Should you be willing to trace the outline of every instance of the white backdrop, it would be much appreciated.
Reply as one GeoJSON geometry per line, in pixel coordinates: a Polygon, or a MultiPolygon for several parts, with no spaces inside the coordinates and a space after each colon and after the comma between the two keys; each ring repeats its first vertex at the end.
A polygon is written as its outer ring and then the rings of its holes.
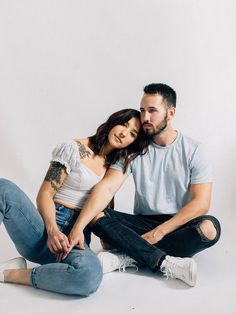
{"type": "MultiPolygon", "coordinates": [[[[236,5],[234,0],[162,0],[101,0],[97,1],[63,0],[0,0],[0,148],[0,176],[13,180],[34,200],[48,167],[52,149],[58,142],[78,137],[83,137],[93,134],[98,126],[114,111],[129,107],[138,108],[143,87],[150,82],[160,82],[167,83],[175,89],[178,95],[177,114],[174,125],[178,130],[205,143],[208,149],[214,167],[215,179],[212,212],[226,224],[227,217],[234,218],[235,198],[236,146],[235,107],[236,103],[235,88],[236,65],[235,61],[236,49],[236,5]]],[[[118,194],[116,203],[119,210],[131,211],[133,200],[133,186],[130,178],[124,187],[118,194]]]]}

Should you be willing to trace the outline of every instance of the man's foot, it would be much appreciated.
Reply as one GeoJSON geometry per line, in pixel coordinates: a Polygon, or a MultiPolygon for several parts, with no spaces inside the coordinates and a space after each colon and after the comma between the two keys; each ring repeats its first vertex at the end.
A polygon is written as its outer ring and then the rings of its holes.
{"type": "Polygon", "coordinates": [[[111,272],[117,270],[124,272],[126,271],[126,267],[131,267],[135,268],[135,272],[138,270],[137,263],[135,260],[128,256],[126,255],[112,251],[110,252],[101,252],[98,254],[98,258],[100,261],[102,266],[103,272],[103,274],[111,272]]]}
{"type": "Polygon", "coordinates": [[[26,260],[22,257],[18,257],[0,263],[0,282],[4,282],[4,270],[13,269],[26,269],[27,267],[26,260]]]}
{"type": "Polygon", "coordinates": [[[173,278],[179,279],[191,286],[195,286],[197,277],[197,265],[195,261],[191,258],[181,258],[169,256],[167,255],[161,265],[160,269],[163,274],[168,278],[166,279],[173,278]]]}

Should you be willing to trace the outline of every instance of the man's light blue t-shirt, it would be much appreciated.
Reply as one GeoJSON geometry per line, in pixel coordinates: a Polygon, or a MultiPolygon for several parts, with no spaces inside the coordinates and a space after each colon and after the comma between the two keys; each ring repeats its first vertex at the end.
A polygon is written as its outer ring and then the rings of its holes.
{"type": "MultiPolygon", "coordinates": [[[[178,132],[176,139],[173,143],[165,147],[157,145],[153,141],[149,146],[148,152],[144,155],[139,156],[134,160],[130,164],[127,171],[128,174],[132,173],[135,185],[134,214],[150,215],[165,214],[173,214],[178,212],[190,200],[189,191],[190,184],[199,184],[212,182],[212,173],[210,164],[202,144],[190,138],[185,136],[178,132]]],[[[118,162],[110,167],[122,171],[122,162],[118,162]]]]}

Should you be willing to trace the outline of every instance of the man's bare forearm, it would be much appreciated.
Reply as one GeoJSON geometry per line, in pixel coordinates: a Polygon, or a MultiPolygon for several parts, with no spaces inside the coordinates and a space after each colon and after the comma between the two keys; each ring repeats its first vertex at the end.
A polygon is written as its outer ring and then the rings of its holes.
{"type": "Polygon", "coordinates": [[[91,220],[104,210],[109,203],[111,201],[115,194],[126,179],[128,174],[124,174],[117,170],[113,169],[109,169],[106,174],[103,180],[98,183],[93,189],[91,194],[89,198],[85,204],[75,224],[74,228],[79,229],[77,230],[82,230],[89,224],[91,220]]]}
{"type": "Polygon", "coordinates": [[[174,231],[182,226],[191,220],[204,214],[208,211],[204,209],[199,209],[198,202],[194,200],[192,200],[176,214],[172,218],[160,225],[162,229],[164,234],[166,235],[174,231]]]}
{"type": "Polygon", "coordinates": [[[177,213],[170,219],[159,226],[158,229],[161,229],[165,235],[170,233],[174,231],[191,220],[207,213],[210,207],[211,194],[212,184],[211,183],[207,184],[203,184],[199,185],[191,186],[190,193],[193,199],[188,203],[177,213]]]}

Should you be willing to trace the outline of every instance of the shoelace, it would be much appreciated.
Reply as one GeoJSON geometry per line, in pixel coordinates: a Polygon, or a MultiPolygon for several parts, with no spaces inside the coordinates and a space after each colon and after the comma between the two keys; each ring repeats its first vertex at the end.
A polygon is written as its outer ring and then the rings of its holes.
{"type": "Polygon", "coordinates": [[[170,258],[168,258],[167,262],[166,260],[166,265],[162,267],[161,271],[164,273],[162,274],[168,278],[165,279],[172,279],[177,278],[175,277],[177,276],[172,273],[178,274],[179,270],[179,265],[177,265],[177,263],[170,258]]]}
{"type": "Polygon", "coordinates": [[[163,266],[163,270],[160,270],[164,273],[163,274],[166,278],[166,280],[171,279],[175,278],[174,277],[172,272],[171,269],[169,269],[165,267],[165,269],[163,266]]]}
{"type": "Polygon", "coordinates": [[[126,272],[126,267],[130,267],[135,268],[135,271],[133,272],[137,272],[138,270],[138,266],[136,265],[136,261],[134,261],[131,259],[130,258],[130,257],[125,256],[123,257],[122,255],[122,259],[123,259],[119,267],[119,272],[126,272]]]}

